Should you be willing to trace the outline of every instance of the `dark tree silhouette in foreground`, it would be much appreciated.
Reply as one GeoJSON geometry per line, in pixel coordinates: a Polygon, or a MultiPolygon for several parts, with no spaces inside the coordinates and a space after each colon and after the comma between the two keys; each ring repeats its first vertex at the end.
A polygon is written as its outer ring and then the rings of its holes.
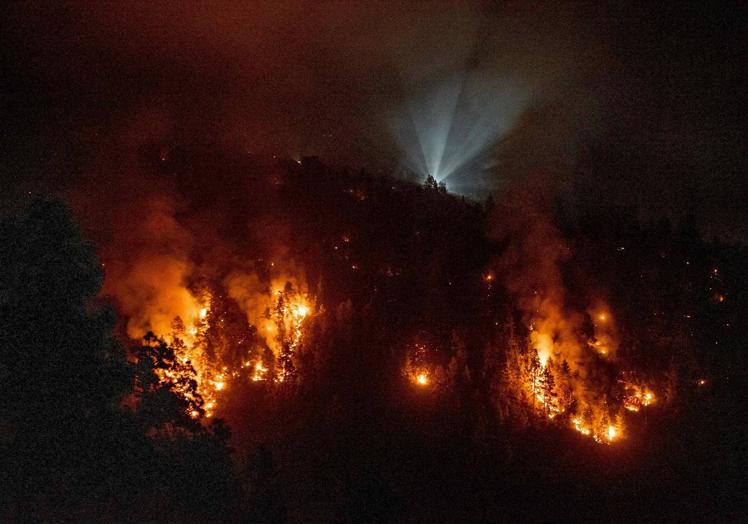
{"type": "Polygon", "coordinates": [[[187,420],[179,434],[148,436],[148,429],[181,420],[164,405],[180,406],[176,396],[150,390],[134,412],[121,407],[137,376],[143,385],[159,359],[137,368],[127,363],[122,346],[112,338],[113,315],[94,300],[103,279],[91,245],[84,242],[66,207],[56,200],[40,198],[32,201],[20,215],[0,222],[0,412],[0,481],[3,493],[0,503],[0,520],[88,520],[147,519],[172,520],[201,515],[208,519],[227,506],[226,498],[233,495],[230,455],[226,446],[227,432],[220,424],[211,431],[187,420]]]}

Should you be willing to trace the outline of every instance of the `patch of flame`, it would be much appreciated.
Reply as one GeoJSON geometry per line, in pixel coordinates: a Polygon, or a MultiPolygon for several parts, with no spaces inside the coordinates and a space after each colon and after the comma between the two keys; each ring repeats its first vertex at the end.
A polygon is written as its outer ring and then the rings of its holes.
{"type": "Polygon", "coordinates": [[[639,412],[642,407],[650,406],[656,402],[656,397],[653,391],[645,386],[642,386],[628,382],[624,382],[625,385],[624,408],[632,412],[639,412]]]}
{"type": "Polygon", "coordinates": [[[268,370],[262,363],[258,361],[254,367],[254,371],[251,378],[252,381],[256,382],[265,380],[268,370]]]}
{"type": "Polygon", "coordinates": [[[589,427],[585,425],[580,417],[573,417],[571,420],[573,426],[575,430],[586,436],[591,435],[592,431],[589,427]]]}

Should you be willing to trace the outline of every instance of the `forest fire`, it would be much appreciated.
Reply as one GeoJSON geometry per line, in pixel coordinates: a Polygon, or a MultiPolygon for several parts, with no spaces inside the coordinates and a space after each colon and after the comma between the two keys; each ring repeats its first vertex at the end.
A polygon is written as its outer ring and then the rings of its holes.
{"type": "MultiPolygon", "coordinates": [[[[390,235],[351,233],[351,242],[338,242],[341,226],[336,222],[330,228],[329,244],[345,246],[332,258],[316,237],[325,228],[312,227],[305,249],[285,247],[296,234],[276,239],[277,216],[262,221],[258,230],[274,232],[244,246],[243,229],[218,249],[193,249],[185,254],[172,244],[137,242],[155,247],[106,255],[104,293],[121,310],[120,336],[127,342],[144,337],[144,343],[130,350],[137,368],[127,400],[132,417],[141,417],[146,439],[186,438],[196,434],[230,443],[237,453],[248,456],[252,486],[264,485],[257,473],[274,442],[289,442],[301,452],[312,455],[308,442],[329,439],[329,450],[339,449],[338,427],[352,435],[388,433],[387,444],[430,453],[433,442],[458,458],[463,445],[504,472],[525,467],[525,456],[543,456],[537,468],[574,468],[579,461],[603,470],[590,484],[605,485],[607,457],[624,457],[647,448],[654,431],[663,431],[663,438],[682,438],[678,431],[670,431],[674,416],[658,416],[674,402],[678,383],[699,389],[688,401],[703,403],[711,398],[718,375],[712,369],[680,368],[673,324],[647,323],[650,315],[660,322],[659,310],[652,307],[643,321],[638,315],[647,305],[630,306],[610,288],[593,282],[592,271],[574,270],[583,276],[569,279],[563,257],[571,252],[558,238],[548,248],[549,229],[517,233],[487,270],[488,241],[473,239],[485,252],[463,268],[452,267],[465,226],[455,227],[446,248],[424,272],[420,247],[403,256],[403,246],[424,234],[427,219],[414,225],[401,239],[380,249],[376,242],[389,242],[390,235]],[[366,261],[353,273],[350,260],[366,261]],[[558,454],[561,440],[567,449],[558,454]]],[[[215,458],[210,447],[195,446],[187,463],[215,458]]],[[[707,287],[704,292],[705,308],[717,308],[707,287]]],[[[436,238],[450,230],[442,223],[429,236],[436,238]]],[[[429,198],[430,194],[417,190],[412,198],[429,198]]],[[[690,311],[673,313],[678,322],[690,311]]],[[[720,327],[736,320],[720,318],[720,327]]],[[[152,217],[145,222],[169,223],[152,217]]],[[[686,327],[693,329],[699,314],[686,327]]]]}
{"type": "Polygon", "coordinates": [[[0,88],[0,428],[0,522],[640,522],[746,522],[748,289],[748,184],[741,98],[745,96],[744,9],[730,3],[599,2],[585,8],[574,2],[403,1],[355,2],[149,0],[145,2],[4,2],[0,8],[2,78],[0,88]]]}
{"type": "MultiPolygon", "coordinates": [[[[514,362],[515,368],[509,375],[515,377],[515,387],[526,391],[528,400],[535,410],[550,421],[562,423],[566,419],[572,428],[583,435],[592,437],[596,442],[609,444],[620,439],[623,432],[621,409],[636,412],[655,403],[656,397],[652,389],[622,379],[618,381],[624,388],[623,400],[617,402],[613,394],[614,384],[602,381],[595,369],[596,364],[590,353],[601,353],[595,344],[568,345],[571,336],[567,334],[567,345],[560,345],[553,342],[561,337],[558,331],[571,324],[565,320],[556,325],[555,336],[535,330],[531,332],[531,342],[535,344],[530,350],[520,354],[514,362]]],[[[606,325],[604,337],[606,346],[614,353],[617,343],[610,335],[610,327],[606,325]]],[[[604,315],[606,323],[613,323],[608,311],[604,315]]],[[[621,375],[628,376],[626,370],[618,370],[621,375]]],[[[595,338],[600,337],[596,330],[595,338]]],[[[600,356],[607,356],[607,351],[600,356]]]]}
{"type": "Polygon", "coordinates": [[[534,280],[528,296],[521,299],[529,326],[529,339],[527,347],[518,346],[514,355],[507,360],[507,382],[538,415],[555,424],[568,425],[581,434],[593,438],[596,442],[608,444],[621,439],[623,434],[623,408],[634,413],[655,402],[655,394],[650,388],[639,385],[632,380],[610,381],[610,373],[615,369],[618,375],[629,377],[629,373],[617,357],[619,343],[618,330],[610,307],[601,298],[594,298],[586,312],[570,310],[565,306],[565,293],[557,267],[544,260],[539,263],[537,272],[531,275],[534,280]],[[593,331],[583,336],[586,317],[593,331]],[[623,385],[624,395],[615,394],[618,383],[623,385]],[[536,287],[539,282],[544,283],[540,290],[536,287]]]}
{"type": "MultiPolygon", "coordinates": [[[[274,214],[262,218],[252,245],[263,256],[205,259],[188,239],[200,235],[200,228],[190,223],[190,233],[176,220],[173,206],[156,197],[146,205],[142,224],[127,231],[139,244],[141,253],[129,260],[128,253],[118,253],[106,259],[105,293],[115,299],[122,310],[129,336],[137,339],[150,330],[174,348],[178,364],[157,371],[164,384],[171,384],[174,391],[189,400],[188,414],[193,418],[216,418],[239,395],[250,395],[246,387],[283,387],[301,382],[299,354],[303,353],[306,331],[314,317],[323,318],[322,309],[309,289],[304,265],[312,263],[290,252],[294,237],[284,232],[291,229],[274,214]],[[154,228],[171,228],[172,245],[165,249],[154,236],[154,228]]],[[[620,339],[617,317],[602,293],[589,293],[570,307],[560,267],[568,252],[554,226],[535,215],[533,225],[520,225],[502,259],[488,267],[475,268],[475,274],[489,301],[502,286],[513,295],[527,333],[515,342],[507,340],[508,348],[501,357],[503,375],[494,378],[499,387],[515,392],[523,407],[518,419],[526,418],[528,413],[553,425],[568,427],[603,444],[620,441],[625,434],[622,411],[636,412],[655,403],[655,392],[627,375],[626,363],[617,357],[620,339]]],[[[444,391],[453,387],[456,380],[470,375],[464,364],[454,363],[454,350],[434,335],[439,326],[427,322],[410,334],[416,340],[396,351],[405,380],[421,391],[444,391]]],[[[347,228],[335,232],[332,242],[345,271],[361,270],[353,260],[363,260],[364,253],[352,258],[356,235],[347,228]]],[[[336,312],[324,320],[342,329],[347,321],[347,304],[332,304],[336,312]]],[[[401,272],[389,271],[395,260],[384,260],[381,273],[392,279],[401,272]]],[[[328,275],[327,286],[340,275],[337,267],[328,275]]],[[[219,253],[228,248],[217,241],[219,253]]]]}
{"type": "Polygon", "coordinates": [[[259,283],[254,275],[249,275],[253,287],[241,287],[247,281],[241,277],[226,280],[230,292],[246,305],[250,305],[242,330],[257,334],[251,339],[231,340],[220,334],[227,328],[237,329],[237,326],[226,326],[223,318],[225,312],[217,309],[218,302],[205,292],[202,299],[195,299],[195,308],[191,324],[186,326],[177,313],[168,332],[155,332],[156,336],[164,340],[175,350],[175,362],[172,366],[156,371],[163,383],[172,385],[172,389],[189,401],[188,415],[193,418],[213,418],[220,409],[223,396],[232,394],[232,384],[238,381],[253,382],[282,383],[288,381],[295,373],[294,358],[302,342],[304,321],[311,315],[313,304],[309,296],[297,289],[297,279],[289,277],[277,278],[268,286],[253,286],[259,283]],[[195,380],[196,387],[191,389],[185,385],[195,380]]]}
{"type": "Polygon", "coordinates": [[[610,304],[600,291],[586,291],[592,279],[587,275],[575,284],[571,282],[565,270],[567,261],[573,256],[572,247],[549,217],[548,205],[541,187],[533,201],[524,200],[520,207],[513,202],[498,210],[495,219],[500,226],[496,232],[497,237],[508,242],[508,247],[496,265],[496,274],[502,276],[504,284],[515,297],[528,333],[526,341],[520,340],[511,344],[504,374],[504,382],[524,404],[538,416],[555,425],[566,426],[601,443],[608,444],[622,440],[625,436],[623,411],[636,412],[655,403],[656,397],[652,388],[641,385],[630,368],[635,366],[620,355],[621,339],[618,321],[610,304]]]}

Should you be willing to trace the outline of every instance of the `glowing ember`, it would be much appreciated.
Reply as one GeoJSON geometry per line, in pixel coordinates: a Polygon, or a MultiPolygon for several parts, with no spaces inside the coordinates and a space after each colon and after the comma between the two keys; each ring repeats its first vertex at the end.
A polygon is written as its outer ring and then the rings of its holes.
{"type": "Polygon", "coordinates": [[[411,345],[408,350],[408,357],[403,372],[403,376],[410,382],[419,387],[431,386],[433,379],[432,373],[435,371],[429,363],[429,348],[423,343],[418,342],[411,345]]]}
{"type": "Polygon", "coordinates": [[[421,372],[416,375],[415,380],[416,383],[421,386],[426,386],[429,384],[430,380],[428,374],[424,372],[421,372]]]}

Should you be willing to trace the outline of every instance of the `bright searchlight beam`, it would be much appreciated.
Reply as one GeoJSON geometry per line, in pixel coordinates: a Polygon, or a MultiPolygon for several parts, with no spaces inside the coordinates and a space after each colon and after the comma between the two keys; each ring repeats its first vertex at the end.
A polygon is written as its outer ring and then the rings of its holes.
{"type": "Polygon", "coordinates": [[[450,191],[473,197],[480,198],[495,188],[496,182],[490,171],[495,164],[492,153],[495,143],[510,130],[525,107],[528,98],[522,89],[504,80],[493,79],[489,80],[463,75],[456,75],[415,95],[398,114],[391,118],[390,127],[393,135],[403,153],[403,163],[406,170],[423,179],[431,174],[438,182],[446,184],[450,191]]]}

